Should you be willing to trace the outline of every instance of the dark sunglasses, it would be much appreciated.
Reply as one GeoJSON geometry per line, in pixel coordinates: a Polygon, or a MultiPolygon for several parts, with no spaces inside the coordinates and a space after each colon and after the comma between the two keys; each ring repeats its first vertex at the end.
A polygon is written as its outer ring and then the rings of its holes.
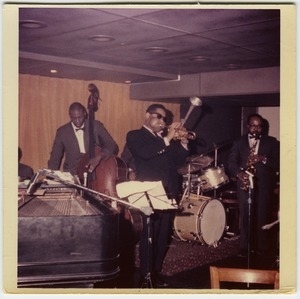
{"type": "Polygon", "coordinates": [[[165,123],[167,120],[167,118],[162,116],[160,113],[152,112],[154,113],[150,113],[151,115],[155,114],[156,115],[158,119],[162,119],[165,123]]]}
{"type": "Polygon", "coordinates": [[[263,127],[260,123],[259,125],[249,124],[249,127],[254,128],[262,128],[263,127]]]}

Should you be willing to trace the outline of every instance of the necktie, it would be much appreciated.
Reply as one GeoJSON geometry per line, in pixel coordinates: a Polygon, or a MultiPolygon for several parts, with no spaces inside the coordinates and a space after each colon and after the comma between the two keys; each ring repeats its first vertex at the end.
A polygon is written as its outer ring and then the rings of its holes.
{"type": "Polygon", "coordinates": [[[80,128],[75,128],[76,133],[77,132],[81,130],[84,131],[84,127],[80,128]]]}
{"type": "Polygon", "coordinates": [[[252,139],[253,139],[253,138],[257,140],[261,138],[261,135],[249,135],[249,138],[252,139]]]}

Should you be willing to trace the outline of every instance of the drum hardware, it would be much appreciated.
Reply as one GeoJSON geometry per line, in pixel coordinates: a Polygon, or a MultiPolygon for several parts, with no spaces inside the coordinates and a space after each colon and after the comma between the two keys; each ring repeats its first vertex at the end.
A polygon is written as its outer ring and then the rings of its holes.
{"type": "MultiPolygon", "coordinates": [[[[214,143],[213,143],[215,150],[214,149],[215,161],[215,167],[217,167],[218,153],[218,148],[216,144],[214,143]]],[[[214,190],[214,197],[216,197],[216,187],[214,190]]]]}
{"type": "Polygon", "coordinates": [[[190,202],[187,207],[189,209],[190,209],[195,206],[190,202]]]}

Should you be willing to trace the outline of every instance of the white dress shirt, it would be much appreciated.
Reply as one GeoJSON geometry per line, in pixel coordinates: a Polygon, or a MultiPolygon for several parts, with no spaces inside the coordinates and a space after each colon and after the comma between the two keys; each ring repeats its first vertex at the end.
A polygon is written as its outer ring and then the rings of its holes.
{"type": "Polygon", "coordinates": [[[76,137],[79,145],[80,151],[80,153],[86,153],[86,152],[84,144],[84,134],[83,125],[80,129],[78,128],[72,123],[72,126],[74,130],[75,134],[76,137]]]}

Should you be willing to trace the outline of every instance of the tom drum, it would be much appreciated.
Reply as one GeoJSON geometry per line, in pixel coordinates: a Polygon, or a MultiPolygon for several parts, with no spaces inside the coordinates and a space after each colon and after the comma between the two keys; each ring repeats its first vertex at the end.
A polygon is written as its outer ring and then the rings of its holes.
{"type": "Polygon", "coordinates": [[[227,183],[229,183],[229,179],[227,175],[225,173],[224,167],[222,166],[218,166],[216,167],[211,167],[204,170],[203,174],[199,176],[199,180],[203,191],[208,191],[214,189],[216,189],[227,183]]]}

